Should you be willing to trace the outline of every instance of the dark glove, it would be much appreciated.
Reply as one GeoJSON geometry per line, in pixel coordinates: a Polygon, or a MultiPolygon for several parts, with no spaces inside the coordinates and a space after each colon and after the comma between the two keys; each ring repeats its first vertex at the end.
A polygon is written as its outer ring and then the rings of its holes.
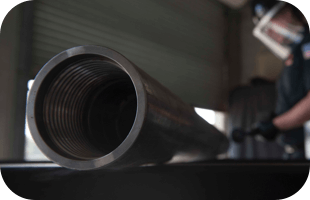
{"type": "Polygon", "coordinates": [[[260,132],[259,135],[260,135],[265,139],[269,141],[271,141],[275,140],[279,132],[278,128],[271,122],[273,121],[262,121],[257,124],[257,128],[260,132]]]}

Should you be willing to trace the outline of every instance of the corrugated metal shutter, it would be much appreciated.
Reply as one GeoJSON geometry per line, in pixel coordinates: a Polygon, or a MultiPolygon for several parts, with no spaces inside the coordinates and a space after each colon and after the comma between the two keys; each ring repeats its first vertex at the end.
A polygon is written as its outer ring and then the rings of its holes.
{"type": "Polygon", "coordinates": [[[224,85],[223,80],[225,22],[223,5],[213,0],[143,0],[118,0],[110,1],[88,0],[35,0],[33,47],[33,74],[37,73],[40,68],[53,56],[66,49],[76,46],[90,44],[105,46],[113,49],[121,53],[188,103],[210,108],[217,109],[221,100],[224,85]]]}

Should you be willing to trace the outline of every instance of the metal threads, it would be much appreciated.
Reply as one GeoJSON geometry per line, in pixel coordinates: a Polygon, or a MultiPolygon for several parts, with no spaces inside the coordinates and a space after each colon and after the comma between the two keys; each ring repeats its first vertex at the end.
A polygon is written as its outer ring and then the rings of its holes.
{"type": "Polygon", "coordinates": [[[58,152],[61,152],[64,156],[73,158],[79,160],[89,160],[101,157],[113,151],[117,146],[121,144],[129,132],[134,121],[136,109],[136,100],[135,90],[130,77],[115,64],[107,61],[99,57],[91,57],[85,59],[79,60],[69,65],[62,70],[51,83],[45,94],[43,105],[43,119],[47,135],[54,145],[58,152]],[[119,133],[118,129],[120,116],[123,113],[122,108],[128,104],[129,99],[135,102],[130,104],[134,107],[130,109],[131,123],[128,128],[124,129],[125,133],[119,133]]]}

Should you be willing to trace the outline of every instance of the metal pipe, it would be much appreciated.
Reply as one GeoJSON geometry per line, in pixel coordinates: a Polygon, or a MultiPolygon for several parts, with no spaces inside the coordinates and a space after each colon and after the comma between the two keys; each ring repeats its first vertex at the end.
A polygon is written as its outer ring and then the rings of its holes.
{"type": "Polygon", "coordinates": [[[27,119],[30,131],[34,140],[40,149],[48,158],[62,166],[73,169],[84,170],[103,168],[120,168],[153,164],[181,162],[190,162],[208,159],[215,159],[217,155],[225,152],[228,147],[228,140],[224,135],[197,115],[192,107],[186,104],[179,98],[116,51],[104,47],[94,46],[78,46],[62,52],[50,60],[40,71],[37,75],[28,96],[27,111],[27,119]]]}

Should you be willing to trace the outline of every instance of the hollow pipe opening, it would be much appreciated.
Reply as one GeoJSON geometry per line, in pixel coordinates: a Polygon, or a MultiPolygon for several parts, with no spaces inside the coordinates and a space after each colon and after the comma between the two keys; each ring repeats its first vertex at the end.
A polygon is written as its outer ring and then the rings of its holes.
{"type": "Polygon", "coordinates": [[[37,92],[36,97],[35,110],[36,122],[40,135],[46,144],[53,150],[59,154],[67,158],[77,160],[91,160],[99,158],[108,154],[118,147],[125,139],[129,133],[135,121],[137,109],[137,97],[134,85],[129,75],[115,62],[102,56],[89,54],[84,54],[71,57],[58,64],[46,75],[37,92]]]}

